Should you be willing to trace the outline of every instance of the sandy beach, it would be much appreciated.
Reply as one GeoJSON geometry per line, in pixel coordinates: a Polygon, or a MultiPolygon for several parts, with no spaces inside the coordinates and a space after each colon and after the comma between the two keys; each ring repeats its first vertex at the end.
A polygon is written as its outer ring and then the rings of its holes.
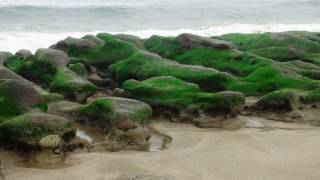
{"type": "Polygon", "coordinates": [[[189,124],[179,124],[161,121],[154,122],[150,125],[163,133],[169,135],[173,138],[172,144],[169,148],[162,151],[155,152],[145,152],[125,151],[109,153],[79,153],[69,156],[64,163],[67,167],[55,169],[44,169],[13,167],[4,167],[4,173],[7,180],[13,180],[17,179],[32,180],[42,179],[51,180],[62,180],[66,179],[73,180],[81,179],[86,180],[136,180],[140,179],[147,180],[220,180],[236,180],[240,179],[253,180],[282,180],[286,179],[295,180],[318,180],[320,177],[319,165],[320,167],[320,132],[318,127],[312,127],[307,125],[291,124],[273,121],[269,121],[259,118],[252,118],[247,119],[248,127],[241,130],[231,131],[197,128],[189,124]]]}

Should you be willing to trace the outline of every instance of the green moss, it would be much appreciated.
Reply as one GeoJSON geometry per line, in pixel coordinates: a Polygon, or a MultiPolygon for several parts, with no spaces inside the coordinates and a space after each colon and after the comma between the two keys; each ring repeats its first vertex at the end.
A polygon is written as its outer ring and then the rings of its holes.
{"type": "Polygon", "coordinates": [[[115,63],[124,59],[128,57],[134,53],[136,49],[133,44],[121,40],[116,38],[109,34],[102,33],[97,35],[98,36],[96,37],[105,42],[104,43],[103,45],[96,46],[91,49],[87,51],[83,51],[82,49],[78,49],[76,46],[72,46],[65,50],[69,56],[74,57],[80,58],[84,58],[88,59],[91,65],[95,66],[100,69],[104,69],[106,68],[111,64],[115,63]]]}
{"type": "Polygon", "coordinates": [[[48,104],[46,103],[41,103],[43,104],[39,104],[33,107],[34,108],[38,109],[42,112],[46,113],[48,109],[48,104]]]}
{"type": "Polygon", "coordinates": [[[24,141],[25,138],[28,142],[28,139],[35,141],[39,140],[46,135],[53,134],[54,130],[42,125],[36,126],[30,124],[27,119],[25,115],[21,115],[6,121],[1,124],[0,125],[1,136],[6,137],[12,139],[24,141]]]}
{"type": "Polygon", "coordinates": [[[148,39],[145,40],[144,45],[145,47],[148,51],[156,53],[163,57],[171,59],[175,59],[173,58],[183,50],[180,47],[180,46],[175,39],[175,37],[165,37],[159,36],[153,35],[155,36],[152,36],[148,39]]]}
{"type": "Polygon", "coordinates": [[[306,51],[307,52],[319,52],[320,46],[319,41],[315,41],[310,39],[312,35],[312,37],[320,40],[320,38],[312,33],[304,32],[286,32],[282,33],[272,33],[250,34],[229,34],[217,37],[221,39],[230,41],[234,43],[241,50],[251,50],[264,48],[275,47],[290,47],[306,51]]]}
{"type": "Polygon", "coordinates": [[[207,67],[218,69],[218,70],[228,72],[238,76],[245,76],[251,73],[259,67],[268,65],[272,63],[272,60],[253,55],[254,54],[239,52],[241,51],[234,50],[208,49],[203,48],[199,49],[194,49],[187,51],[183,54],[179,56],[177,56],[175,60],[183,64],[200,65],[207,67]]]}
{"type": "Polygon", "coordinates": [[[12,57],[8,57],[4,63],[4,65],[10,69],[15,72],[19,71],[23,65],[24,64],[22,59],[16,56],[10,56],[12,57]]]}
{"type": "Polygon", "coordinates": [[[46,85],[49,85],[52,80],[54,74],[56,73],[57,69],[55,66],[46,61],[42,61],[38,60],[35,56],[29,56],[25,59],[23,61],[19,59],[15,56],[12,56],[10,61],[6,64],[7,67],[16,73],[27,79],[28,79],[34,82],[46,85]]]}
{"type": "Polygon", "coordinates": [[[285,111],[291,111],[297,109],[299,105],[301,97],[302,97],[303,93],[299,91],[292,89],[281,89],[283,90],[274,91],[263,96],[261,98],[256,105],[255,105],[257,109],[262,110],[266,110],[285,111]]]}
{"type": "Polygon", "coordinates": [[[292,72],[282,72],[280,67],[267,66],[265,67],[261,67],[257,69],[252,73],[246,77],[240,79],[240,81],[235,82],[228,87],[229,90],[239,91],[244,93],[247,95],[254,95],[252,96],[262,95],[272,91],[281,89],[290,88],[295,89],[308,90],[313,88],[317,86],[317,82],[311,80],[298,75],[292,72]]]}
{"type": "Polygon", "coordinates": [[[302,50],[297,49],[289,47],[266,47],[268,48],[257,49],[250,51],[251,53],[256,54],[263,57],[276,60],[279,61],[287,61],[294,60],[303,59],[306,53],[302,50]]]}
{"type": "Polygon", "coordinates": [[[131,119],[135,122],[140,123],[145,123],[149,121],[151,116],[152,116],[152,110],[148,108],[144,108],[146,109],[142,109],[137,111],[133,111],[133,112],[129,114],[131,119]]]}
{"type": "Polygon", "coordinates": [[[124,81],[123,86],[124,90],[128,93],[129,96],[147,103],[153,106],[163,106],[175,108],[177,107],[181,107],[185,108],[192,103],[193,99],[192,94],[198,93],[202,92],[199,87],[195,84],[185,82],[179,79],[172,77],[154,77],[156,78],[151,78],[141,82],[133,80],[124,81]]]}
{"type": "Polygon", "coordinates": [[[64,96],[73,98],[78,94],[83,94],[86,96],[93,94],[96,90],[96,87],[91,83],[81,78],[80,76],[69,70],[64,68],[59,68],[53,79],[52,83],[50,85],[50,89],[51,91],[63,94],[64,96]]]}
{"type": "Polygon", "coordinates": [[[87,118],[90,122],[101,127],[105,128],[110,127],[111,124],[117,121],[123,117],[123,115],[129,115],[132,120],[137,123],[144,123],[148,121],[152,115],[152,110],[150,106],[142,102],[136,101],[136,100],[117,97],[102,97],[96,99],[92,102],[80,107],[79,110],[77,107],[76,111],[87,118]]]}
{"type": "Polygon", "coordinates": [[[84,115],[90,117],[90,119],[97,121],[106,121],[110,122],[113,120],[114,116],[114,112],[112,106],[112,101],[104,98],[99,98],[97,99],[91,103],[88,104],[81,108],[79,112],[84,115]]]}
{"type": "Polygon", "coordinates": [[[85,66],[81,63],[78,63],[74,64],[69,64],[68,67],[69,69],[82,77],[87,77],[88,75],[88,73],[85,66]]]}
{"type": "Polygon", "coordinates": [[[90,63],[87,59],[83,58],[76,58],[72,57],[71,59],[70,57],[70,60],[69,64],[76,64],[80,63],[84,65],[87,71],[90,72],[90,63]]]}
{"type": "Polygon", "coordinates": [[[4,90],[0,87],[0,117],[6,117],[13,116],[17,115],[21,113],[18,108],[17,108],[13,102],[8,96],[4,90]]]}
{"type": "Polygon", "coordinates": [[[0,124],[0,138],[4,139],[10,142],[17,143],[18,145],[22,145],[37,146],[40,139],[46,136],[51,135],[57,135],[61,136],[64,140],[68,141],[71,138],[75,136],[75,129],[71,126],[69,121],[61,117],[48,114],[40,113],[27,113],[22,115],[11,118],[7,118],[7,120],[0,124]]]}
{"type": "Polygon", "coordinates": [[[309,91],[304,94],[303,98],[303,102],[308,104],[309,103],[319,103],[320,101],[320,89],[314,89],[316,90],[309,91]]]}
{"type": "Polygon", "coordinates": [[[189,82],[197,83],[202,88],[208,90],[224,90],[229,82],[235,80],[231,75],[226,73],[222,73],[214,69],[211,69],[198,66],[185,65],[172,61],[164,59],[154,54],[149,53],[145,52],[139,52],[134,55],[130,57],[125,60],[115,64],[110,67],[110,69],[113,73],[117,81],[121,82],[128,79],[133,79],[142,80],[158,76],[173,76],[189,82]]]}
{"type": "Polygon", "coordinates": [[[225,95],[224,93],[205,93],[195,84],[186,82],[176,78],[168,76],[161,77],[156,77],[152,78],[142,81],[128,80],[123,83],[123,87],[129,96],[139,100],[147,103],[154,107],[163,107],[177,109],[184,109],[190,106],[201,109],[208,110],[216,110],[220,109],[229,110],[244,103],[244,97],[236,93],[229,93],[229,95],[225,95]]]}
{"type": "Polygon", "coordinates": [[[202,109],[210,111],[210,110],[221,111],[231,112],[236,108],[243,106],[245,102],[245,97],[240,94],[234,93],[230,93],[226,92],[225,94],[223,93],[202,93],[194,94],[194,98],[193,103],[197,104],[198,105],[200,109],[202,109]]]}

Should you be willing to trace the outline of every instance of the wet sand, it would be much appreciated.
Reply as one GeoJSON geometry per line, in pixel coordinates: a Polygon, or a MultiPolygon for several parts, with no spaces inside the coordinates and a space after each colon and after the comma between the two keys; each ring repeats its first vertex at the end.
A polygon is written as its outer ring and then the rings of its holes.
{"type": "MultiPolygon", "coordinates": [[[[169,148],[161,151],[141,152],[128,151],[97,153],[76,153],[69,156],[65,161],[65,168],[55,169],[43,169],[19,167],[4,167],[4,171],[7,180],[79,180],[172,180],[292,180],[320,180],[320,128],[306,125],[294,124],[290,124],[281,122],[269,121],[259,118],[251,118],[243,117],[248,121],[248,127],[234,131],[229,131],[213,129],[200,129],[189,124],[173,123],[161,121],[153,122],[151,125],[159,131],[172,137],[172,143],[169,148]]],[[[1,153],[1,158],[10,159],[14,158],[1,153]]]]}

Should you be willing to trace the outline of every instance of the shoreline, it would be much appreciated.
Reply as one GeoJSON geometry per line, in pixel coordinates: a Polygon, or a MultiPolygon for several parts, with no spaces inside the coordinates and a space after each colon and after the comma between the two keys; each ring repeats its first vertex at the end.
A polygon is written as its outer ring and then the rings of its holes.
{"type": "Polygon", "coordinates": [[[136,36],[142,38],[149,38],[153,35],[168,36],[176,36],[182,33],[191,33],[196,35],[209,37],[214,36],[219,36],[232,33],[236,33],[249,34],[253,33],[278,32],[299,31],[320,32],[320,23],[306,24],[251,24],[229,23],[224,24],[216,25],[213,26],[192,28],[168,29],[158,29],[154,28],[142,30],[116,31],[101,30],[97,31],[84,31],[76,32],[78,31],[56,32],[41,32],[33,31],[35,32],[20,31],[0,32],[0,39],[2,39],[2,46],[0,43],[0,51],[8,51],[14,53],[21,49],[29,49],[31,52],[35,52],[38,48],[48,47],[56,42],[69,36],[79,38],[87,34],[96,34],[106,32],[114,35],[119,34],[127,34],[136,36]],[[13,44],[10,42],[14,42],[13,44]]]}
{"type": "Polygon", "coordinates": [[[29,168],[15,167],[6,168],[5,174],[8,179],[19,179],[22,175],[25,180],[33,179],[37,178],[49,180],[66,179],[97,179],[102,178],[108,180],[123,180],[135,177],[164,180],[197,180],[209,180],[213,178],[231,180],[240,179],[282,179],[284,178],[292,180],[316,180],[320,175],[316,165],[320,163],[317,153],[320,149],[320,140],[316,137],[320,136],[319,128],[301,124],[291,124],[266,120],[262,118],[246,118],[250,122],[249,127],[233,131],[206,129],[197,128],[189,124],[177,123],[173,123],[165,121],[152,121],[151,125],[163,133],[168,134],[173,138],[173,142],[170,148],[159,152],[147,152],[125,151],[107,153],[76,153],[65,159],[69,166],[61,169],[49,169],[51,170],[29,168]],[[308,164],[314,166],[305,166],[308,164]]]}
{"type": "Polygon", "coordinates": [[[320,33],[306,32],[286,32],[282,33],[230,34],[213,37],[205,37],[187,33],[181,34],[175,37],[166,37],[155,35],[145,40],[133,35],[100,33],[96,35],[86,35],[80,38],[69,37],[54,43],[48,48],[40,48],[34,53],[28,50],[20,50],[14,54],[0,51],[0,134],[1,146],[9,151],[0,150],[0,158],[9,168],[1,172],[9,179],[36,179],[70,179],[74,178],[93,179],[128,180],[132,179],[143,180],[186,180],[239,179],[312,179],[320,177],[316,167],[320,163],[317,154],[320,149],[319,131],[320,99],[320,33]]]}

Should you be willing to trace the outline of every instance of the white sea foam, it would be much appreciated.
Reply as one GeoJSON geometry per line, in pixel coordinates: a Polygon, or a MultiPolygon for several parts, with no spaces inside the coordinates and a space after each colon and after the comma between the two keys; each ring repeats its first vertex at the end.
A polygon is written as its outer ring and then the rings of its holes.
{"type": "MultiPolygon", "coordinates": [[[[216,36],[231,33],[249,33],[272,32],[295,31],[303,31],[320,32],[320,24],[290,24],[292,25],[284,24],[263,25],[245,24],[227,24],[225,25],[213,26],[206,28],[189,29],[167,30],[161,30],[153,29],[137,31],[113,32],[107,31],[103,31],[113,34],[119,34],[121,33],[134,35],[138,36],[142,38],[147,38],[153,35],[170,36],[174,36],[178,35],[182,33],[191,33],[204,36],[216,36]]],[[[21,49],[28,49],[34,52],[38,48],[48,47],[56,42],[65,38],[69,36],[76,37],[80,37],[86,34],[96,34],[100,32],[70,32],[60,33],[38,32],[0,32],[0,51],[6,51],[15,52],[21,49]]]]}

